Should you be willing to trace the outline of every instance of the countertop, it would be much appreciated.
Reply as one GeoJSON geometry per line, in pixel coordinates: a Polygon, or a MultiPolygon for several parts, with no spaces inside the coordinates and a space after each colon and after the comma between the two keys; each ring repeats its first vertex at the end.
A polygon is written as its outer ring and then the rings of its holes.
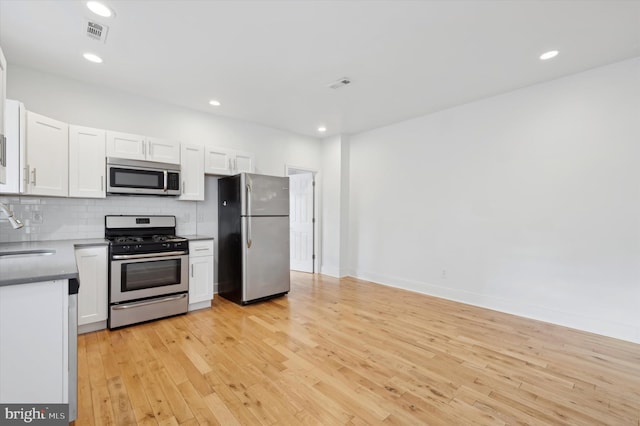
{"type": "Polygon", "coordinates": [[[196,234],[192,235],[178,235],[181,237],[186,238],[191,241],[204,240],[214,239],[214,237],[206,235],[196,234]]]}
{"type": "Polygon", "coordinates": [[[0,256],[0,286],[13,285],[63,279],[79,278],[74,252],[75,248],[104,245],[108,245],[108,241],[101,239],[79,239],[74,240],[32,241],[28,242],[0,243],[0,253],[19,251],[42,250],[56,251],[49,255],[38,255],[0,256]]]}

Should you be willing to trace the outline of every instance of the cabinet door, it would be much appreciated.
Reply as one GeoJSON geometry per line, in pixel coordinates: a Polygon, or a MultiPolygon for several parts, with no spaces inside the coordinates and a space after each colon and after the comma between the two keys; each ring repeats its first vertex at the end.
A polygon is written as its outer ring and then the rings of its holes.
{"type": "Polygon", "coordinates": [[[26,142],[27,186],[25,192],[31,195],[68,196],[68,124],[31,112],[27,110],[26,119],[27,123],[26,130],[26,142]]]}
{"type": "Polygon", "coordinates": [[[0,193],[9,194],[17,194],[24,191],[24,186],[21,179],[24,175],[25,159],[25,114],[24,105],[17,101],[7,99],[5,103],[5,120],[6,154],[7,163],[6,172],[6,184],[0,184],[0,193]]]}
{"type": "Polygon", "coordinates": [[[108,131],[106,133],[106,149],[107,157],[112,157],[136,160],[146,160],[146,146],[144,136],[108,131]]]}
{"type": "Polygon", "coordinates": [[[205,173],[217,175],[228,175],[232,174],[232,159],[231,150],[213,147],[206,147],[205,152],[205,173]]]}
{"type": "Polygon", "coordinates": [[[0,47],[0,184],[4,184],[7,183],[6,173],[7,159],[7,148],[5,122],[5,109],[6,87],[6,60],[0,47]]]}
{"type": "Polygon", "coordinates": [[[234,163],[234,171],[237,175],[237,173],[255,173],[254,154],[245,152],[241,152],[237,151],[235,154],[234,163]]]}
{"type": "Polygon", "coordinates": [[[209,301],[213,298],[213,256],[190,257],[189,261],[190,265],[189,292],[189,304],[192,304],[200,302],[209,301]]]}
{"type": "Polygon", "coordinates": [[[203,146],[182,144],[181,149],[181,163],[182,189],[180,200],[204,200],[204,150],[203,146]]]}
{"type": "Polygon", "coordinates": [[[175,164],[180,164],[180,142],[165,140],[157,138],[146,138],[147,145],[146,160],[175,164]]]}
{"type": "Polygon", "coordinates": [[[105,155],[105,130],[69,125],[69,196],[73,197],[94,198],[105,198],[105,170],[106,166],[105,155]]]}
{"type": "Polygon", "coordinates": [[[99,247],[92,247],[80,248],[75,250],[75,255],[79,273],[80,286],[78,296],[78,326],[106,320],[108,311],[108,287],[107,246],[101,246],[99,247]]]}

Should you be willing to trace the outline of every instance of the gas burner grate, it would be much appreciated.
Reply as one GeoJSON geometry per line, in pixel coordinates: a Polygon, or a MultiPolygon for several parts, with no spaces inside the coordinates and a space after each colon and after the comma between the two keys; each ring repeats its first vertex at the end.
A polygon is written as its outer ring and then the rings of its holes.
{"type": "Polygon", "coordinates": [[[117,243],[131,243],[140,242],[144,241],[142,237],[127,236],[119,236],[121,237],[116,237],[114,241],[117,243]]]}

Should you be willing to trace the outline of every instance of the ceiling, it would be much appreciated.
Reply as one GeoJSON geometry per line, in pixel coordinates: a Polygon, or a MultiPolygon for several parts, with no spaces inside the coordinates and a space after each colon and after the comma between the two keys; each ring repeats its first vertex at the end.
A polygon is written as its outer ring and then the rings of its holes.
{"type": "Polygon", "coordinates": [[[104,0],[117,14],[111,19],[95,17],[80,0],[0,0],[0,42],[10,67],[15,64],[148,97],[163,102],[316,137],[345,133],[353,134],[602,65],[640,56],[640,1],[503,1],[356,1],[302,1],[104,0]],[[85,35],[86,17],[109,26],[106,43],[92,40],[85,35]],[[90,50],[105,59],[101,65],[88,62],[81,55],[90,50]],[[345,76],[353,82],[339,89],[328,89],[328,84],[345,76]],[[556,58],[542,62],[538,55],[553,48],[561,52],[556,58]],[[207,102],[215,98],[223,104],[215,108],[207,102]],[[319,124],[328,127],[324,135],[317,132],[319,124]]]}

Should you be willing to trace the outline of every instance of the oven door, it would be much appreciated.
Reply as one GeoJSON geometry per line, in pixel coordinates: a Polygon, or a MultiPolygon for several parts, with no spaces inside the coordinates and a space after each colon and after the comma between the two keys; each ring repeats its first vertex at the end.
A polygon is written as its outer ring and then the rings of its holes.
{"type": "Polygon", "coordinates": [[[110,266],[110,303],[118,303],[188,291],[188,255],[184,252],[171,252],[166,253],[123,255],[112,255],[110,266]]]}

